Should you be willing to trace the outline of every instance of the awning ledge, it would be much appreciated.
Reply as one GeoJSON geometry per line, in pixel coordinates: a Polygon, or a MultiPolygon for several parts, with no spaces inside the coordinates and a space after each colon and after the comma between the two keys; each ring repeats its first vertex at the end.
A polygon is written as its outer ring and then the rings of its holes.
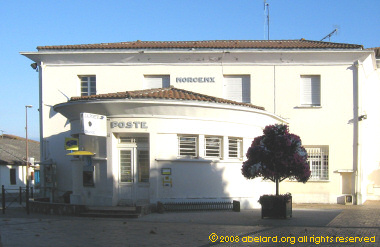
{"type": "Polygon", "coordinates": [[[88,151],[73,151],[75,152],[71,152],[65,155],[78,156],[91,156],[96,154],[88,151]]]}

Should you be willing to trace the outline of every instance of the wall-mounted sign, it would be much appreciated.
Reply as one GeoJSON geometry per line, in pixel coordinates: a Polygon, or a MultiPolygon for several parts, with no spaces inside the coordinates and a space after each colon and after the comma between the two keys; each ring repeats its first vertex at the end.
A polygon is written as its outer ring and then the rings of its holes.
{"type": "Polygon", "coordinates": [[[164,176],[163,179],[163,186],[166,187],[172,187],[172,179],[170,175],[166,175],[168,176],[164,176]]]}
{"type": "Polygon", "coordinates": [[[162,168],[161,170],[161,174],[164,175],[171,175],[171,168],[162,168]]]}
{"type": "Polygon", "coordinates": [[[135,121],[127,122],[120,122],[114,121],[110,123],[110,127],[113,128],[136,128],[147,129],[148,127],[146,122],[135,121]]]}
{"type": "Polygon", "coordinates": [[[176,77],[176,83],[215,83],[215,77],[176,77]]]}
{"type": "Polygon", "coordinates": [[[65,150],[79,150],[79,146],[78,142],[79,142],[78,138],[65,138],[65,145],[64,143],[65,150]]]}
{"type": "Polygon", "coordinates": [[[88,113],[82,113],[80,114],[82,133],[86,135],[99,136],[107,136],[107,125],[106,116],[96,114],[88,113]]]}

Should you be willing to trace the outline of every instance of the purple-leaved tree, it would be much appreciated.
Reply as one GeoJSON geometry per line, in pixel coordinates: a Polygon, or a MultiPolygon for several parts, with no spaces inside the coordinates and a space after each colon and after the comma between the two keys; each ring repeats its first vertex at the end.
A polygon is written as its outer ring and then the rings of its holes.
{"type": "Polygon", "coordinates": [[[304,147],[302,147],[301,140],[299,136],[289,133],[288,126],[283,124],[276,124],[267,126],[264,128],[264,135],[255,138],[247,152],[247,160],[243,162],[242,171],[243,176],[248,179],[252,179],[258,177],[263,177],[264,180],[270,180],[276,183],[276,195],[279,195],[279,183],[288,177],[304,183],[308,181],[311,174],[309,165],[307,161],[307,153],[304,147]]]}

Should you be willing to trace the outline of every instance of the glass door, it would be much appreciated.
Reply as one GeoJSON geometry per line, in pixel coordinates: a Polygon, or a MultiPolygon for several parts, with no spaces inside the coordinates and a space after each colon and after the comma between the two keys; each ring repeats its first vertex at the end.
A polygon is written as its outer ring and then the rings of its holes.
{"type": "Polygon", "coordinates": [[[120,149],[119,154],[119,205],[124,206],[130,205],[134,205],[134,181],[135,183],[134,174],[134,165],[135,161],[134,154],[134,148],[127,148],[123,149],[120,149]]]}

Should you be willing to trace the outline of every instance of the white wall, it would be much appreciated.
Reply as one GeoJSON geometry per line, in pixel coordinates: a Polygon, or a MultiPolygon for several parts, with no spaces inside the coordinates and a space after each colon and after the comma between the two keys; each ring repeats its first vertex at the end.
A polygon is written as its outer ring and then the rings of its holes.
{"type": "Polygon", "coordinates": [[[370,55],[364,62],[359,64],[359,78],[361,82],[359,90],[359,116],[365,114],[366,118],[359,122],[359,143],[358,147],[359,151],[359,176],[360,186],[357,191],[363,195],[363,202],[368,199],[371,200],[380,200],[380,138],[378,138],[380,135],[380,115],[379,113],[380,99],[377,94],[380,92],[380,76],[379,69],[374,66],[374,57],[370,55]]]}
{"type": "MultiPolygon", "coordinates": [[[[282,122],[279,118],[267,112],[247,107],[233,106],[226,104],[210,103],[166,102],[151,100],[140,101],[120,100],[113,103],[108,101],[89,104],[78,102],[74,104],[63,104],[55,108],[70,119],[74,118],[80,112],[102,113],[108,116],[107,160],[102,163],[95,162],[95,188],[89,188],[83,187],[81,177],[83,162],[79,161],[72,162],[74,189],[71,197],[73,202],[81,204],[98,205],[117,205],[119,187],[118,180],[119,173],[117,136],[124,134],[132,136],[136,134],[144,134],[149,135],[150,143],[150,185],[148,199],[152,204],[158,201],[203,200],[239,199],[245,201],[245,205],[255,205],[261,192],[268,192],[273,185],[268,183],[269,187],[264,187],[256,182],[261,180],[247,181],[241,174],[242,159],[230,159],[226,157],[219,159],[204,158],[204,148],[199,141],[199,158],[185,159],[178,157],[178,145],[177,138],[178,134],[190,134],[199,136],[200,141],[206,135],[212,135],[224,137],[224,143],[228,142],[228,137],[240,137],[244,139],[243,154],[250,145],[254,137],[262,134],[262,129],[267,125],[282,122]],[[145,122],[148,128],[111,128],[111,122],[145,122]],[[169,188],[163,186],[162,176],[160,172],[162,168],[172,168],[173,186],[169,188]],[[253,187],[260,187],[260,190],[254,190],[253,187]]],[[[80,136],[80,145],[84,146],[86,151],[92,151],[93,142],[100,142],[94,137],[80,136]]],[[[72,120],[72,126],[76,126],[77,120],[72,120]]]]}
{"type": "MultiPolygon", "coordinates": [[[[366,51],[340,52],[325,51],[315,52],[243,52],[229,53],[223,58],[222,54],[193,53],[189,54],[162,53],[138,54],[73,54],[65,57],[59,54],[40,54],[43,61],[42,70],[42,80],[43,92],[42,99],[43,137],[49,141],[49,156],[57,162],[58,184],[60,192],[72,189],[71,166],[65,165],[71,161],[66,157],[63,148],[64,137],[70,137],[70,125],[66,123],[66,118],[52,110],[51,106],[67,101],[62,92],[68,96],[80,96],[80,81],[77,75],[96,75],[98,94],[142,89],[144,75],[170,75],[172,86],[222,98],[223,93],[223,75],[249,75],[251,79],[251,98],[252,104],[263,106],[270,112],[285,118],[290,123],[290,130],[301,137],[304,145],[329,145],[329,181],[319,182],[310,181],[303,185],[292,182],[283,182],[280,186],[281,193],[292,192],[296,202],[319,202],[336,203],[336,198],[342,194],[342,176],[335,171],[343,169],[353,169],[355,161],[353,153],[353,120],[355,68],[353,65],[356,60],[362,61],[371,53],[366,51]],[[300,75],[321,75],[321,108],[300,108],[300,75]],[[215,83],[176,83],[175,77],[215,77],[215,83]],[[217,60],[218,56],[226,61],[217,60]]],[[[376,170],[378,165],[378,156],[365,154],[365,147],[371,138],[369,127],[374,128],[378,121],[375,117],[379,104],[372,104],[379,84],[379,78],[372,75],[364,75],[360,72],[359,85],[369,84],[362,89],[360,112],[374,112],[368,117],[375,121],[361,124],[362,166],[370,165],[372,170],[376,170]],[[364,92],[374,96],[364,99],[364,92]]],[[[216,171],[224,170],[217,164],[208,164],[216,171]]],[[[161,131],[160,135],[168,137],[173,133],[165,133],[161,131]]],[[[202,126],[200,130],[214,131],[202,126]]],[[[371,175],[363,173],[363,179],[371,175]]],[[[170,151],[164,150],[163,155],[170,151]]],[[[161,138],[157,136],[156,142],[161,138]]],[[[364,187],[368,187],[369,181],[364,187]]]]}
{"type": "Polygon", "coordinates": [[[1,165],[0,168],[0,177],[1,185],[4,185],[5,190],[6,189],[17,190],[15,191],[9,191],[9,193],[18,193],[19,186],[20,187],[25,187],[26,185],[26,170],[25,166],[19,166],[5,165],[1,165]],[[10,169],[16,169],[16,184],[11,186],[10,181],[10,169]]]}

